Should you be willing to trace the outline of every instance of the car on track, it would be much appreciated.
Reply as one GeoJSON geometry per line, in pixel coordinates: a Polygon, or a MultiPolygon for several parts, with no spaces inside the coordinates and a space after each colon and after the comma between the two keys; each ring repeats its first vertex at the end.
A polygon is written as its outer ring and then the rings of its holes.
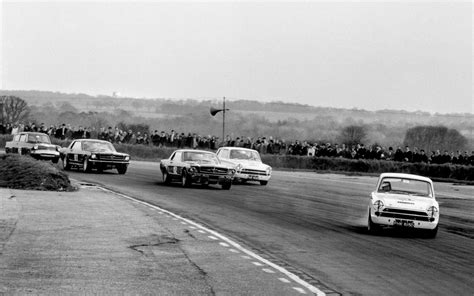
{"type": "Polygon", "coordinates": [[[66,148],[61,149],[61,157],[64,170],[69,170],[72,168],[78,168],[85,172],[89,172],[93,169],[95,169],[99,172],[110,169],[117,169],[119,174],[125,174],[127,170],[130,160],[130,156],[127,154],[117,152],[113,144],[108,141],[93,139],[79,139],[71,142],[71,144],[66,148]]]}
{"type": "Polygon", "coordinates": [[[240,182],[253,181],[260,182],[261,185],[267,185],[271,177],[272,170],[271,166],[264,164],[261,159],[258,151],[251,149],[239,147],[220,147],[216,153],[217,157],[224,163],[231,165],[236,169],[235,180],[240,182]]]}
{"type": "Polygon", "coordinates": [[[34,132],[21,132],[15,135],[14,134],[12,141],[6,142],[5,149],[5,153],[11,153],[23,155],[29,155],[34,158],[40,160],[50,160],[54,163],[58,162],[60,157],[59,146],[52,144],[49,135],[44,133],[34,132]]]}
{"type": "Polygon", "coordinates": [[[435,197],[435,193],[432,180],[426,177],[411,174],[393,173],[382,173],[379,177],[375,191],[371,192],[370,201],[368,207],[368,220],[367,227],[369,232],[377,232],[383,227],[399,227],[403,229],[419,229],[424,231],[428,237],[434,238],[436,236],[438,229],[440,209],[435,197]]]}
{"type": "Polygon", "coordinates": [[[235,172],[235,170],[231,166],[224,164],[216,157],[215,153],[203,150],[179,149],[173,152],[169,158],[160,160],[160,169],[162,173],[164,183],[168,184],[175,180],[180,180],[182,187],[188,187],[194,183],[198,183],[202,185],[215,184],[220,184],[223,189],[229,190],[231,187],[235,172]]]}

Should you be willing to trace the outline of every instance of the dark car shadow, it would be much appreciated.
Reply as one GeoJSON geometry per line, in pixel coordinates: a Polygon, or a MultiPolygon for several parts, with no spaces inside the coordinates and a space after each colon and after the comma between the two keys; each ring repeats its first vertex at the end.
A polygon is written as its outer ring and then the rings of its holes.
{"type": "Polygon", "coordinates": [[[395,228],[392,227],[382,228],[374,232],[369,232],[366,226],[356,225],[348,225],[343,227],[349,231],[359,234],[376,237],[382,237],[405,238],[427,238],[425,233],[420,229],[414,229],[397,227],[395,228]]]}
{"type": "Polygon", "coordinates": [[[223,190],[221,187],[221,185],[215,184],[207,185],[193,184],[188,187],[182,187],[182,185],[180,183],[176,182],[177,183],[174,182],[167,184],[161,181],[162,182],[155,182],[156,185],[164,187],[174,188],[178,188],[184,190],[194,189],[209,190],[223,190]]]}

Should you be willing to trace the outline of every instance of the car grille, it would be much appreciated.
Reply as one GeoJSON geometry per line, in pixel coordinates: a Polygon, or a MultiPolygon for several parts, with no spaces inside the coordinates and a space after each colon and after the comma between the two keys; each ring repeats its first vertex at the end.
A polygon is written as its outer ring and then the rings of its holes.
{"type": "Polygon", "coordinates": [[[201,173],[209,174],[220,175],[225,175],[228,173],[228,169],[224,168],[210,167],[201,167],[200,170],[201,173]]]}
{"type": "Polygon", "coordinates": [[[99,160],[114,161],[124,160],[125,158],[125,157],[120,155],[106,154],[99,154],[97,156],[99,160]]]}
{"type": "Polygon", "coordinates": [[[385,208],[380,214],[381,217],[388,217],[393,218],[406,219],[420,221],[429,221],[429,218],[427,213],[426,212],[414,211],[397,209],[385,208]]]}
{"type": "Polygon", "coordinates": [[[260,175],[264,176],[267,175],[266,171],[257,170],[247,169],[242,169],[241,172],[243,174],[256,175],[260,175]]]}
{"type": "Polygon", "coordinates": [[[56,151],[56,147],[48,146],[38,145],[38,150],[47,150],[56,151]]]}

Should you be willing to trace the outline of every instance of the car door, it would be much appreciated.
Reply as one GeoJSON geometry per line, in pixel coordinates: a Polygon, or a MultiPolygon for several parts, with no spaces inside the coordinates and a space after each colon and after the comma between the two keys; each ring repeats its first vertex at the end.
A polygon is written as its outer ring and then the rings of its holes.
{"type": "Polygon", "coordinates": [[[12,141],[9,143],[9,147],[8,148],[11,153],[18,153],[18,147],[20,136],[19,134],[18,134],[14,136],[12,141]]]}
{"type": "Polygon", "coordinates": [[[28,152],[27,147],[26,149],[28,135],[26,134],[20,134],[20,137],[18,142],[17,143],[17,153],[21,155],[27,154],[28,152]]]}

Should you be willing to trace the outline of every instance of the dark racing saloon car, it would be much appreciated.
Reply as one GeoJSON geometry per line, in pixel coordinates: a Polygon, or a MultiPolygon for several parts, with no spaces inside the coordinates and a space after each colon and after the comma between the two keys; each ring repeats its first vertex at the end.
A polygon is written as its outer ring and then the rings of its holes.
{"type": "Polygon", "coordinates": [[[117,169],[119,174],[125,174],[129,164],[130,158],[128,154],[117,152],[112,143],[103,140],[89,139],[80,139],[72,142],[68,148],[61,149],[61,157],[64,170],[69,170],[74,167],[82,169],[85,172],[89,172],[93,169],[95,169],[99,172],[110,169],[117,169]]]}
{"type": "Polygon", "coordinates": [[[188,187],[193,183],[198,183],[203,185],[212,184],[220,184],[222,188],[227,190],[231,188],[232,181],[236,170],[226,165],[222,164],[214,153],[208,151],[198,150],[183,150],[175,150],[168,159],[161,160],[160,167],[163,177],[163,183],[168,184],[174,180],[180,180],[182,187],[188,187]]]}

